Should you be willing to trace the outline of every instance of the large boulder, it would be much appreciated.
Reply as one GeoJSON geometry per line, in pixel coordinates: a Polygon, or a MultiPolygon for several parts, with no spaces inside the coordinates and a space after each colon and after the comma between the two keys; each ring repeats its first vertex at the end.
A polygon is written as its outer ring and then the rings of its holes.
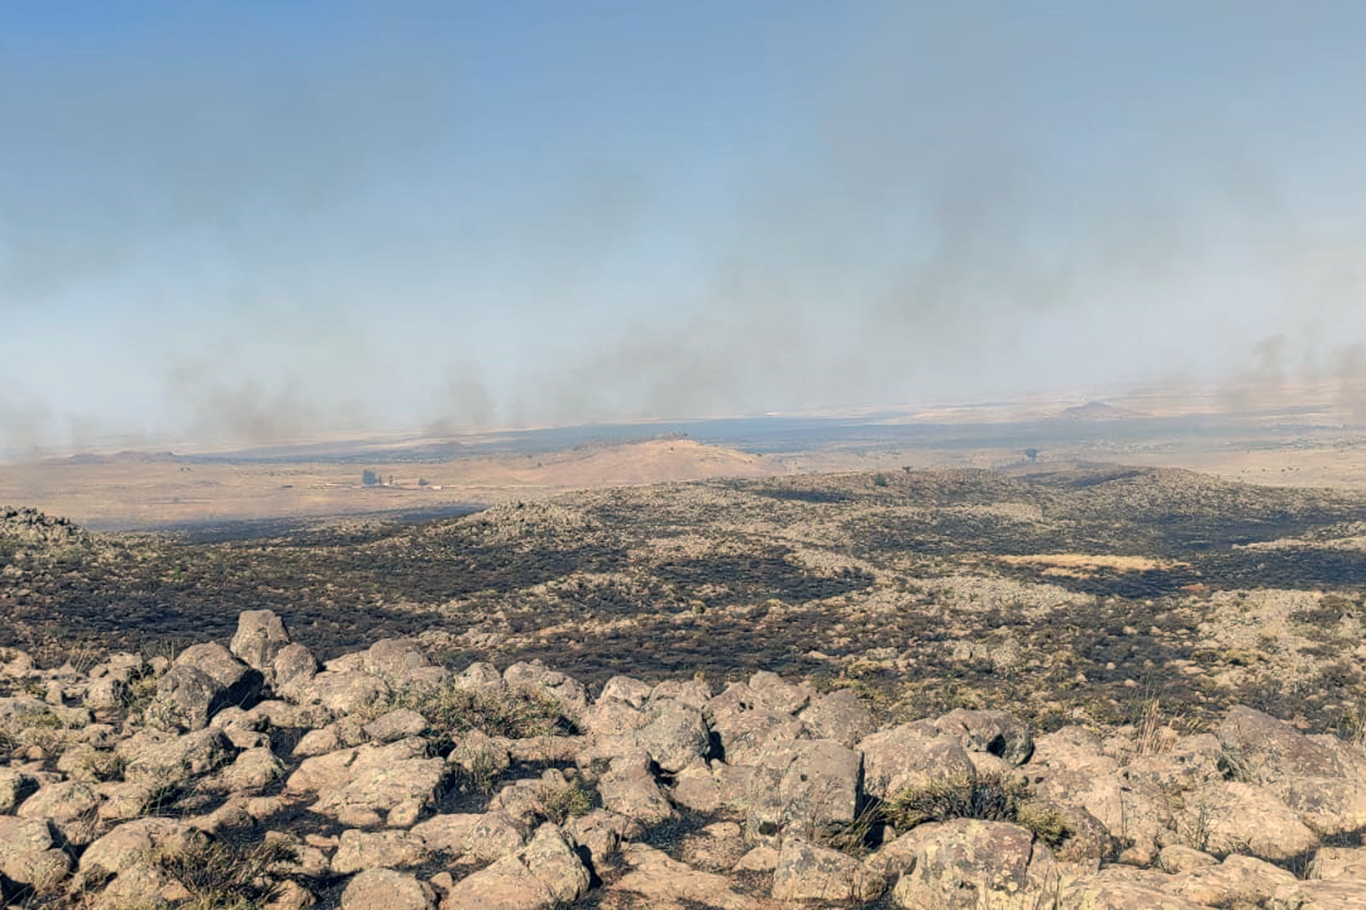
{"type": "Polygon", "coordinates": [[[861,754],[831,740],[805,740],[773,744],[760,755],[747,787],[746,840],[752,844],[778,845],[786,836],[801,836],[812,841],[836,828],[853,822],[862,808],[863,766],[861,754]]]}
{"type": "Polygon", "coordinates": [[[917,788],[953,780],[970,780],[976,776],[974,765],[957,738],[943,735],[926,735],[936,732],[914,724],[904,724],[866,736],[856,746],[863,753],[865,786],[868,793],[879,798],[885,798],[905,788],[917,788]]]}
{"type": "Polygon", "coordinates": [[[702,710],[677,700],[666,700],[650,707],[647,724],[634,732],[636,744],[646,751],[664,773],[675,774],[707,754],[709,746],[710,732],[703,717],[702,710]]]}
{"type": "Polygon", "coordinates": [[[282,620],[273,610],[263,609],[242,612],[239,616],[237,629],[229,645],[231,653],[248,665],[262,673],[267,683],[273,685],[275,681],[274,661],[280,652],[292,642],[282,620]]]}
{"type": "Polygon", "coordinates": [[[972,752],[982,752],[994,755],[1013,765],[1021,765],[1029,759],[1033,751],[1033,738],[1027,725],[1007,712],[996,710],[955,709],[934,722],[941,733],[957,738],[965,750],[972,752]]]}
{"type": "Polygon", "coordinates": [[[358,874],[348,884],[341,897],[341,910],[432,910],[436,905],[435,893],[430,886],[420,881],[412,874],[385,868],[372,868],[358,874]]]}
{"type": "Polygon", "coordinates": [[[1223,856],[1234,853],[1242,853],[1273,862],[1287,862],[1306,855],[1318,846],[1318,837],[1301,821],[1299,813],[1285,804],[1269,788],[1233,781],[1219,781],[1184,795],[1184,805],[1176,820],[1177,829],[1187,841],[1214,855],[1223,856]]]}
{"type": "Polygon", "coordinates": [[[841,852],[812,844],[798,837],[784,839],[780,849],[773,880],[772,895],[777,901],[812,900],[867,903],[877,899],[886,891],[887,883],[882,873],[841,852]]]}
{"type": "Polygon", "coordinates": [[[76,847],[83,847],[95,840],[100,797],[90,785],[79,781],[55,781],[45,784],[19,807],[17,815],[21,818],[50,821],[66,842],[76,847]]]}
{"type": "Polygon", "coordinates": [[[0,875],[12,882],[32,888],[41,893],[49,892],[68,875],[71,869],[71,856],[59,847],[48,818],[17,818],[0,816],[0,875]]]}
{"type": "Polygon", "coordinates": [[[799,713],[799,717],[810,729],[814,738],[834,740],[850,748],[877,729],[867,708],[850,689],[840,689],[817,698],[799,713]]]}
{"type": "Polygon", "coordinates": [[[893,892],[894,903],[905,910],[976,910],[981,907],[1027,910],[1040,906],[1056,891],[1061,874],[1048,849],[1035,841],[1033,833],[1012,824],[965,819],[925,825],[913,868],[901,876],[893,892]]]}
{"type": "Polygon", "coordinates": [[[250,708],[259,696],[264,679],[262,673],[240,661],[227,649],[215,643],[190,646],[178,655],[171,669],[158,681],[157,694],[145,712],[147,721],[163,729],[192,731],[203,729],[217,712],[229,706],[250,708]]]}
{"type": "Polygon", "coordinates": [[[423,838],[409,831],[387,830],[371,832],[348,828],[341,834],[339,846],[331,861],[331,871],[340,876],[367,869],[416,867],[428,862],[430,852],[423,838]]]}
{"type": "Polygon", "coordinates": [[[1249,707],[1238,705],[1229,709],[1216,734],[1236,774],[1245,778],[1268,782],[1287,777],[1343,777],[1344,768],[1333,752],[1311,740],[1290,725],[1249,707]]]}
{"type": "Polygon", "coordinates": [[[531,841],[522,849],[463,879],[454,885],[443,901],[442,908],[482,908],[486,910],[544,910],[573,902],[587,893],[591,876],[572,846],[555,824],[546,823],[539,828],[531,841]]]}

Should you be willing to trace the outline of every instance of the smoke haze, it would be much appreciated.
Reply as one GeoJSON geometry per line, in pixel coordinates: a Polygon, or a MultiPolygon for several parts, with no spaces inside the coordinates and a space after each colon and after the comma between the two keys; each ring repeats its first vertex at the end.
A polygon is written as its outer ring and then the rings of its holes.
{"type": "Polygon", "coordinates": [[[985,395],[1172,377],[1228,385],[1228,403],[1249,408],[1304,379],[1333,383],[1344,419],[1366,421],[1366,131],[1360,122],[1366,66],[1357,44],[1366,16],[1357,4],[1166,3],[778,4],[393,4],[194,5],[133,4],[5,5],[0,22],[0,450],[85,446],[110,435],[251,444],[329,433],[690,416],[985,395]]]}

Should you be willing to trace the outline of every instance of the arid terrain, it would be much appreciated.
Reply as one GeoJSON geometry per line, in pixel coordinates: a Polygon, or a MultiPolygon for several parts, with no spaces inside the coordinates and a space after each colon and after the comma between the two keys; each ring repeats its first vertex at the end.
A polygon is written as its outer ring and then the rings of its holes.
{"type": "Polygon", "coordinates": [[[0,532],[0,732],[16,806],[0,820],[37,844],[32,854],[0,853],[0,892],[29,906],[118,907],[124,878],[181,906],[369,906],[358,894],[408,889],[413,907],[503,906],[505,862],[471,847],[492,828],[533,878],[568,863],[577,884],[534,907],[633,908],[890,906],[928,907],[910,872],[931,867],[934,837],[973,838],[986,857],[1021,836],[1050,864],[1019,893],[967,907],[1149,907],[1154,894],[1192,897],[1183,907],[1301,907],[1272,896],[1356,863],[1366,822],[1366,618],[1366,488],[1355,479],[1362,448],[1342,427],[1238,418],[1212,436],[1207,418],[1150,418],[1094,402],[1046,419],[909,425],[862,420],[841,431],[818,419],[726,428],[738,440],[628,434],[551,449],[563,436],[355,453],[271,450],[210,457],[119,453],[4,467],[0,532]],[[841,823],[784,837],[790,803],[765,808],[764,769],[824,742],[852,765],[831,779],[851,800],[841,823]],[[413,801],[391,805],[322,769],[391,755],[419,776],[413,801]],[[112,884],[85,868],[114,849],[95,837],[164,837],[208,833],[189,853],[131,853],[112,884]],[[871,773],[887,755],[920,755],[942,771],[947,738],[967,776],[893,787],[871,773]],[[1283,800],[1299,839],[1256,841],[1257,814],[1212,818],[1208,806],[1283,800]],[[179,758],[175,786],[148,790],[150,753],[200,748],[209,736],[216,759],[179,758]],[[660,723],[691,740],[675,766],[647,732],[660,723]],[[1180,851],[1197,852],[1235,883],[1213,887],[1180,851]],[[1030,752],[999,744],[1041,737],[1026,779],[1009,776],[1030,752]],[[1300,744],[1262,760],[1249,757],[1267,735],[1300,744]],[[229,871],[274,866],[254,885],[229,871]],[[964,819],[993,819],[1003,828],[952,828],[964,819]],[[1151,770],[1153,794],[1124,796],[1151,770]],[[87,807],[69,820],[53,802],[87,807]],[[281,836],[304,853],[274,853],[281,836]]]}

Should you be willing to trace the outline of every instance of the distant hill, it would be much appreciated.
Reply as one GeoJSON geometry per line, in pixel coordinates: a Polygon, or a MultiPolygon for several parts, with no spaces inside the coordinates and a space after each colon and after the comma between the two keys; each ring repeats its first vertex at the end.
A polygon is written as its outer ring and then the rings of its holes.
{"type": "Polygon", "coordinates": [[[1113,406],[1097,401],[1091,401],[1081,405],[1067,408],[1057,414],[1054,419],[1073,421],[1107,421],[1145,418],[1151,416],[1142,412],[1113,406]]]}
{"type": "Polygon", "coordinates": [[[185,460],[172,452],[142,452],[127,450],[111,454],[79,453],[64,460],[65,464],[82,465],[148,464],[155,463],[173,463],[185,460]]]}

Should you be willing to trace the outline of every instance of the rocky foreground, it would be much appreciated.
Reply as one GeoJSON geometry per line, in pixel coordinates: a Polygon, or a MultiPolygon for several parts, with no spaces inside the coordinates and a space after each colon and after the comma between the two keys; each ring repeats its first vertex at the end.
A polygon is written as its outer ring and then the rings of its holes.
{"type": "Polygon", "coordinates": [[[1248,707],[1231,708],[1212,732],[1181,736],[1153,713],[1139,726],[1100,731],[1071,726],[1040,736],[1006,712],[962,710],[880,729],[850,689],[818,692],[763,671],[716,694],[701,678],[651,684],[616,676],[594,698],[579,681],[533,661],[498,669],[479,661],[458,672],[431,663],[421,639],[386,639],[321,666],[272,611],[244,612],[230,648],[211,642],[153,659],[120,652],[93,666],[40,670],[22,650],[0,650],[0,821],[0,882],[7,905],[31,907],[516,908],[568,907],[757,910],[780,907],[1025,908],[1366,908],[1366,749],[1328,735],[1311,735],[1248,707]]]}

